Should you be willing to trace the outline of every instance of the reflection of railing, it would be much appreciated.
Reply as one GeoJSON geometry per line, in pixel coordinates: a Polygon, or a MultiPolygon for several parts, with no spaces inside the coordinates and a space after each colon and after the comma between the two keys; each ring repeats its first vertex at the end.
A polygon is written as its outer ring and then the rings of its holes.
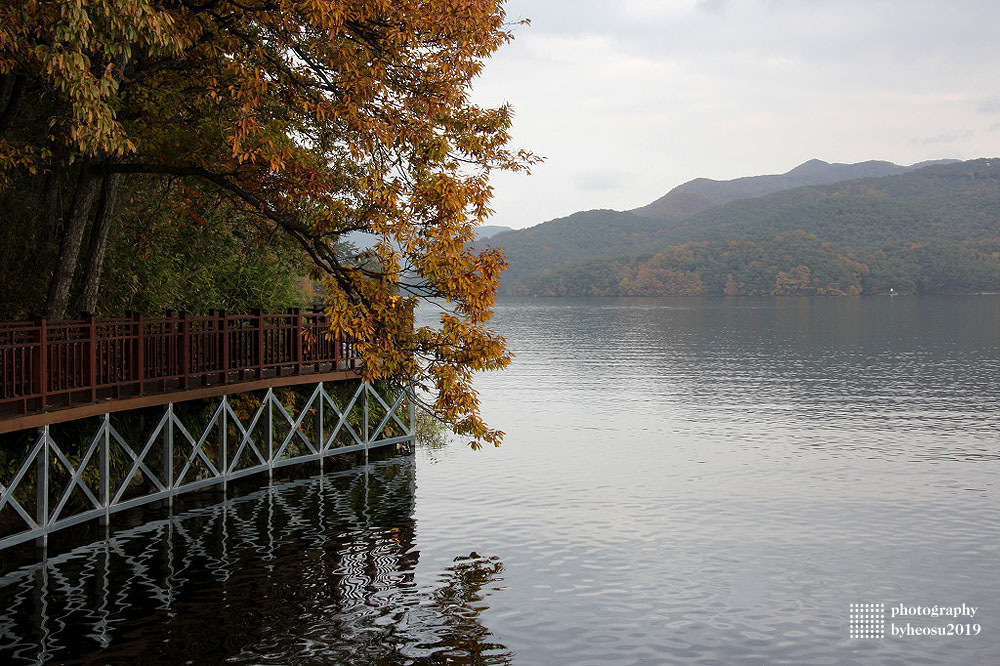
{"type": "Polygon", "coordinates": [[[217,310],[206,316],[167,313],[164,317],[151,318],[135,315],[127,318],[62,321],[35,320],[30,322],[0,323],[0,411],[8,414],[44,410],[49,407],[133,395],[168,392],[201,385],[230,383],[273,376],[314,373],[326,368],[335,370],[357,367],[359,360],[349,340],[328,337],[328,321],[323,313],[294,310],[281,314],[266,314],[258,310],[249,315],[235,315],[217,310]]]}
{"type": "Polygon", "coordinates": [[[255,491],[233,494],[215,505],[181,509],[155,521],[106,533],[94,530],[101,540],[0,575],[0,626],[7,630],[0,639],[0,663],[12,664],[95,660],[103,663],[132,662],[129,652],[162,629],[162,641],[151,641],[165,660],[183,653],[195,663],[214,662],[262,643],[258,624],[246,621],[249,613],[266,624],[267,632],[292,631],[297,635],[324,635],[328,642],[290,640],[288,645],[270,646],[289,656],[308,649],[335,650],[336,658],[323,653],[331,663],[356,662],[360,637],[377,631],[379,650],[392,656],[401,640],[428,640],[428,634],[381,623],[387,613],[406,610],[404,600],[424,601],[426,592],[406,584],[419,555],[413,548],[415,463],[411,454],[347,470],[271,485],[255,491]],[[223,643],[201,639],[205,626],[227,626],[223,643]],[[167,616],[168,620],[152,620],[136,631],[137,621],[167,616]]]}

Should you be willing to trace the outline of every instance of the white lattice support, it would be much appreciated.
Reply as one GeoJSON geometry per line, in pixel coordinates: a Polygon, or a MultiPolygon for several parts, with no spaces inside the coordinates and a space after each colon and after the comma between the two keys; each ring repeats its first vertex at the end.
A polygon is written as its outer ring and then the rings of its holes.
{"type": "Polygon", "coordinates": [[[166,418],[166,414],[160,421],[138,455],[137,455],[108,421],[105,426],[108,435],[112,436],[132,459],[133,463],[110,502],[109,506],[119,503],[134,475],[141,470],[160,492],[167,490],[167,488],[144,462],[145,458],[151,450],[163,428],[166,418]]]}
{"type": "Polygon", "coordinates": [[[191,446],[191,453],[185,456],[185,464],[177,478],[176,485],[180,486],[196,457],[201,459],[214,477],[221,477],[222,473],[204,452],[203,448],[213,428],[218,422],[221,414],[224,410],[221,402],[214,412],[207,425],[197,441],[180,421],[176,420],[176,426],[191,446]]]}
{"type": "Polygon", "coordinates": [[[90,445],[78,466],[74,466],[64,454],[55,442],[50,439],[49,444],[51,451],[70,474],[71,478],[56,507],[49,515],[49,524],[55,523],[59,520],[62,511],[71,496],[74,489],[78,487],[91,503],[93,509],[102,510],[105,506],[93,493],[82,477],[84,471],[96,452],[103,442],[103,427],[92,440],[90,445]]]}
{"type": "Polygon", "coordinates": [[[173,455],[174,433],[173,403],[169,403],[167,407],[166,422],[167,431],[164,443],[164,451],[163,456],[165,471],[165,476],[167,488],[171,490],[175,488],[173,455]]]}
{"type": "Polygon", "coordinates": [[[372,435],[372,439],[376,441],[390,419],[396,422],[403,432],[407,432],[407,426],[401,421],[397,415],[397,411],[407,394],[407,391],[401,391],[393,403],[391,407],[384,401],[377,391],[373,389],[371,392],[386,412],[386,413],[372,435]]]}
{"type": "Polygon", "coordinates": [[[265,401],[267,412],[267,430],[268,452],[267,461],[269,476],[273,476],[274,459],[273,415],[273,390],[268,388],[265,401]]]}
{"type": "Polygon", "coordinates": [[[31,466],[37,459],[48,440],[48,425],[39,429],[39,435],[22,464],[6,488],[1,485],[2,490],[0,497],[0,511],[9,504],[31,530],[39,529],[39,525],[36,521],[22,506],[13,494],[31,466]]]}
{"type": "Polygon", "coordinates": [[[252,439],[252,434],[258,423],[265,409],[264,403],[258,408],[253,417],[249,426],[245,429],[242,423],[232,410],[227,401],[226,409],[230,418],[241,434],[241,440],[236,452],[233,456],[231,464],[227,474],[231,474],[236,471],[236,467],[240,459],[245,448],[249,446],[262,465],[267,465],[267,461],[252,439]]]}
{"type": "Polygon", "coordinates": [[[370,388],[368,382],[362,382],[362,389],[364,394],[363,411],[363,433],[364,455],[364,462],[367,467],[368,464],[369,453],[368,450],[370,441],[369,426],[369,404],[368,395],[370,388]]]}
{"type": "MultiPolygon", "coordinates": [[[[317,391],[319,395],[319,400],[317,408],[316,434],[321,455],[327,450],[326,441],[324,435],[324,404],[328,398],[326,394],[323,382],[320,382],[317,386],[317,391]]],[[[323,458],[320,458],[321,466],[323,458]]]]}
{"type": "Polygon", "coordinates": [[[105,413],[101,429],[100,470],[99,474],[100,484],[100,500],[105,513],[102,517],[103,524],[107,525],[110,521],[110,507],[111,503],[110,480],[110,415],[105,413]]]}
{"type": "MultiPolygon", "coordinates": [[[[355,443],[359,447],[364,447],[364,440],[350,424],[348,420],[350,412],[353,410],[359,398],[364,395],[365,385],[360,383],[358,388],[354,393],[345,408],[342,409],[338,408],[334,400],[324,391],[324,399],[338,416],[338,422],[329,436],[324,446],[324,451],[331,452],[341,450],[339,449],[332,449],[332,443],[343,427],[346,428],[352,437],[355,443]]],[[[353,449],[353,447],[347,447],[353,449]]]]}
{"type": "Polygon", "coordinates": [[[290,418],[285,408],[280,402],[275,399],[275,404],[279,409],[285,421],[289,426],[290,430],[282,442],[274,456],[276,460],[281,458],[284,454],[292,440],[297,436],[313,454],[320,453],[309,439],[302,433],[301,426],[308,413],[308,411],[321,393],[321,387],[318,385],[302,408],[298,417],[294,419],[290,418]]]}
{"type": "MultiPolygon", "coordinates": [[[[111,454],[111,439],[113,438],[118,445],[132,460],[132,466],[124,477],[120,486],[115,489],[115,493],[106,505],[110,513],[112,506],[119,503],[136,473],[141,470],[159,491],[163,491],[167,489],[149,467],[143,461],[156,440],[155,435],[147,440],[140,453],[136,453],[109,421],[105,421],[104,427],[105,449],[108,453],[109,459],[111,454]]],[[[107,470],[109,477],[111,470],[107,470]]]]}
{"type": "Polygon", "coordinates": [[[42,447],[36,458],[36,517],[35,522],[42,533],[39,538],[39,546],[47,546],[48,511],[49,477],[49,464],[50,446],[49,427],[45,426],[42,438],[43,440],[42,447]]]}
{"type": "Polygon", "coordinates": [[[408,419],[409,427],[407,432],[411,437],[415,437],[417,425],[416,420],[416,397],[412,387],[407,387],[406,392],[408,397],[407,404],[408,419]]]}
{"type": "Polygon", "coordinates": [[[219,459],[224,493],[228,487],[229,466],[228,457],[228,430],[227,419],[228,405],[227,396],[223,395],[220,404],[219,435],[219,442],[220,446],[219,459]]]}
{"type": "MultiPolygon", "coordinates": [[[[113,513],[151,502],[173,499],[173,495],[219,484],[225,488],[230,480],[266,471],[273,476],[273,468],[310,461],[322,461],[325,456],[364,450],[367,466],[369,449],[414,438],[415,432],[414,396],[408,389],[395,396],[391,404],[368,382],[359,382],[344,406],[330,395],[327,385],[319,382],[301,407],[288,412],[270,388],[246,428],[234,412],[230,399],[225,395],[204,425],[197,423],[196,438],[181,421],[173,403],[168,403],[160,420],[144,440],[129,443],[106,414],[100,419],[94,434],[79,450],[84,452],[75,465],[68,449],[54,440],[49,426],[43,426],[8,485],[0,484],[0,511],[14,512],[25,527],[20,532],[0,536],[0,550],[35,538],[44,544],[49,532],[97,518],[107,525],[113,513]],[[112,456],[127,455],[128,464],[121,480],[112,479],[112,456]],[[34,493],[35,507],[21,505],[15,494],[20,486],[34,493]],[[280,407],[288,433],[276,439],[274,409],[280,407]],[[254,434],[263,421],[266,427],[267,452],[254,441],[254,434]],[[307,437],[302,427],[312,410],[316,420],[313,439],[307,437]],[[218,437],[217,460],[213,461],[205,448],[214,432],[218,437]],[[56,482],[68,479],[57,497],[53,497],[52,469],[58,474],[56,482]],[[388,423],[395,422],[404,435],[384,438],[388,423]],[[346,430],[352,440],[348,445],[334,448],[337,437],[346,430]],[[386,411],[374,428],[370,420],[375,406],[386,411]],[[230,425],[238,432],[239,443],[234,448],[229,440],[230,425]],[[289,455],[289,446],[297,438],[306,445],[289,455]],[[85,474],[93,474],[96,459],[97,485],[88,485],[85,474]],[[162,468],[152,462],[154,449],[162,451],[162,468]],[[248,447],[252,453],[245,468],[239,469],[240,461],[248,447]],[[361,412],[361,428],[350,423],[356,410],[361,412]],[[405,400],[409,419],[401,417],[401,407],[405,400]],[[203,478],[193,478],[195,463],[203,478]],[[175,450],[178,443],[183,443],[182,451],[175,450]],[[126,500],[129,491],[136,495],[126,500]],[[74,502],[74,494],[83,496],[74,502]],[[162,449],[155,449],[162,440],[162,449]]],[[[284,507],[291,517],[296,513],[284,507]]]]}

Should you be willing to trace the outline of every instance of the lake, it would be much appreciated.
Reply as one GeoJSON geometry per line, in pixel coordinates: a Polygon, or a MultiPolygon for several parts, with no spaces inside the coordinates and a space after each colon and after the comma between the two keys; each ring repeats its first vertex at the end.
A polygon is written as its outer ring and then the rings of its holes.
{"type": "Polygon", "coordinates": [[[418,447],[415,456],[393,456],[365,468],[294,481],[198,507],[0,578],[0,659],[6,662],[187,663],[840,664],[987,664],[1000,659],[1000,297],[920,298],[507,299],[499,302],[495,325],[518,357],[507,371],[483,376],[479,384],[487,421],[508,432],[503,448],[472,452],[459,443],[418,447]]]}

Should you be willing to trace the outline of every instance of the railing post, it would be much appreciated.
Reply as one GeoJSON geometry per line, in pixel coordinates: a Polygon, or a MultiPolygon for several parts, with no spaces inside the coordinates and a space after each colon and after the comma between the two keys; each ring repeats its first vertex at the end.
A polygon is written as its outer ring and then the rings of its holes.
{"type": "Polygon", "coordinates": [[[407,433],[411,438],[415,438],[416,434],[416,394],[414,389],[411,385],[403,389],[407,392],[407,405],[409,428],[409,433],[407,433]]]}
{"type": "Polygon", "coordinates": [[[96,316],[88,313],[87,318],[89,345],[89,360],[88,379],[90,398],[91,402],[95,402],[97,398],[97,361],[98,357],[97,350],[97,333],[96,316]]]}
{"type": "Polygon", "coordinates": [[[220,320],[220,328],[222,332],[222,383],[225,384],[229,381],[230,355],[230,337],[228,312],[224,309],[219,312],[220,320]]]}
{"type": "Polygon", "coordinates": [[[293,339],[293,351],[296,370],[296,375],[301,375],[303,368],[303,345],[302,341],[303,329],[303,318],[300,308],[295,308],[291,311],[295,316],[295,325],[293,339]]]}
{"type": "Polygon", "coordinates": [[[110,521],[110,507],[112,498],[110,472],[110,421],[109,414],[105,414],[101,434],[102,439],[100,448],[99,459],[100,471],[99,469],[100,497],[100,502],[105,512],[101,519],[101,524],[107,526],[110,521]]]}
{"type": "Polygon", "coordinates": [[[180,365],[180,373],[182,377],[181,386],[185,389],[189,387],[190,334],[188,316],[186,312],[180,312],[178,317],[180,329],[180,347],[179,351],[180,365]]]}
{"type": "MultiPolygon", "coordinates": [[[[318,438],[318,446],[321,454],[325,454],[324,420],[324,404],[326,397],[325,388],[323,382],[319,382],[318,387],[318,393],[319,403],[317,411],[317,415],[316,430],[318,438]]],[[[322,465],[322,456],[321,463],[322,465]]]]}
{"type": "Polygon", "coordinates": [[[367,381],[362,380],[363,404],[363,438],[365,461],[366,467],[368,463],[368,455],[369,439],[370,435],[369,430],[369,392],[370,386],[367,381]]]}
{"type": "Polygon", "coordinates": [[[34,367],[37,374],[35,378],[37,391],[40,398],[40,408],[43,412],[47,407],[48,379],[48,360],[47,329],[47,320],[43,317],[36,319],[35,323],[38,328],[39,342],[38,353],[38,357],[34,367]]]}
{"type": "Polygon", "coordinates": [[[330,340],[333,348],[333,370],[341,370],[340,366],[342,359],[342,335],[331,335],[329,327],[329,322],[325,314],[321,320],[321,326],[324,331],[324,336],[330,336],[330,340]]]}
{"type": "Polygon", "coordinates": [[[227,409],[227,396],[223,394],[220,404],[220,411],[221,411],[219,424],[220,430],[220,453],[221,465],[220,470],[222,478],[223,491],[226,492],[228,484],[229,467],[228,454],[228,440],[227,409]]]}
{"type": "Polygon", "coordinates": [[[168,491],[169,505],[172,510],[173,506],[174,484],[174,425],[173,402],[167,403],[166,420],[166,434],[164,438],[163,463],[164,463],[164,477],[165,485],[168,491]]]}
{"type": "Polygon", "coordinates": [[[38,451],[36,461],[36,522],[42,532],[37,542],[39,546],[44,547],[48,544],[48,518],[49,508],[48,504],[49,490],[49,444],[50,440],[49,425],[40,428],[40,435],[44,440],[38,451]]]}
{"type": "Polygon", "coordinates": [[[267,433],[268,447],[268,469],[269,477],[273,477],[274,453],[273,420],[273,396],[272,389],[268,389],[265,398],[267,406],[267,420],[266,420],[268,435],[267,433]]]}
{"type": "Polygon", "coordinates": [[[250,313],[256,317],[257,344],[258,378],[263,378],[265,341],[264,340],[264,312],[260,309],[253,309],[250,313]]]}
{"type": "Polygon", "coordinates": [[[134,313],[133,318],[136,329],[136,333],[135,337],[136,343],[136,364],[137,366],[135,374],[137,382],[137,394],[144,394],[145,368],[145,346],[144,325],[143,316],[139,313],[134,313]]]}

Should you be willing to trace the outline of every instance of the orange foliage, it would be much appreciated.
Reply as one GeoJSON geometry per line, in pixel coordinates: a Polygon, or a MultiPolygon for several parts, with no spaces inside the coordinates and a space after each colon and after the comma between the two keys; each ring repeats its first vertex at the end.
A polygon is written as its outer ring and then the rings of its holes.
{"type": "Polygon", "coordinates": [[[163,174],[182,179],[190,189],[225,194],[245,210],[295,238],[326,278],[326,301],[335,332],[357,337],[369,379],[389,378],[419,384],[435,392],[434,412],[473,442],[498,444],[503,435],[481,421],[470,373],[504,367],[511,360],[503,339],[483,326],[491,317],[498,276],[505,266],[501,252],[468,250],[475,228],[491,214],[489,175],[495,170],[527,170],[537,157],[508,147],[511,107],[483,108],[469,102],[469,87],[489,56],[513,37],[500,0],[257,0],[248,2],[179,0],[70,0],[56,3],[5,3],[0,10],[0,75],[23,77],[38,100],[52,100],[44,126],[0,142],[0,176],[11,170],[51,172],[83,158],[107,172],[163,174]],[[420,298],[448,304],[438,326],[414,329],[412,311],[420,298]],[[367,256],[345,253],[337,241],[350,231],[368,231],[381,239],[367,256]]]}

